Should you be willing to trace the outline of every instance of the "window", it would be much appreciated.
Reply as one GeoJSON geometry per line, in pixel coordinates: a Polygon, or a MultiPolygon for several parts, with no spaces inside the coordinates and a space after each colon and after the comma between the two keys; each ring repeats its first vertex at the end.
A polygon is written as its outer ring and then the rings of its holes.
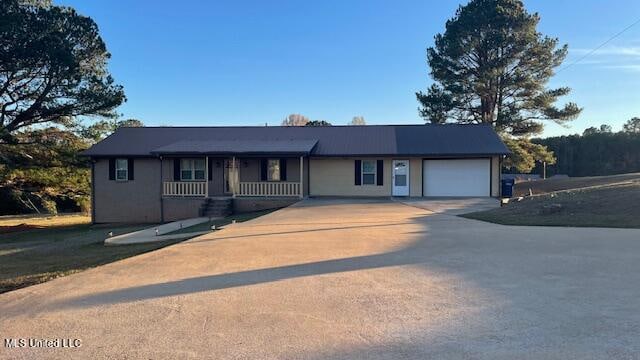
{"type": "Polygon", "coordinates": [[[376,168],[377,168],[375,160],[362,160],[362,185],[376,185],[376,168]]]}
{"type": "Polygon", "coordinates": [[[281,176],[280,175],[280,160],[278,159],[268,159],[267,166],[267,180],[270,181],[280,181],[281,176]]]}
{"type": "Polygon", "coordinates": [[[180,179],[183,181],[201,180],[205,180],[205,163],[204,159],[181,159],[180,166],[180,179]]]}
{"type": "Polygon", "coordinates": [[[118,181],[127,181],[128,179],[128,160],[126,159],[116,159],[115,164],[115,179],[118,181]]]}

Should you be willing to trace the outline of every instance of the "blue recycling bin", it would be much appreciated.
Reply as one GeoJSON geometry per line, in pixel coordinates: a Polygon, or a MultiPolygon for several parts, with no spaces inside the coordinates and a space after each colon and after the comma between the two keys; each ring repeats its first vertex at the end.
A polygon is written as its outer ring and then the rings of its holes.
{"type": "Polygon", "coordinates": [[[501,196],[504,198],[511,198],[513,195],[513,187],[515,183],[515,179],[502,179],[501,184],[502,182],[501,196]]]}

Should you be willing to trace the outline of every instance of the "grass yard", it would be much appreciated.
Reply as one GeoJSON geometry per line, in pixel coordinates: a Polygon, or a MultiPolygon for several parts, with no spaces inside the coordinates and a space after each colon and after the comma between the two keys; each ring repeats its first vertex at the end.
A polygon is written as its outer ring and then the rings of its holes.
{"type": "MultiPolygon", "coordinates": [[[[0,293],[48,281],[55,278],[154,250],[186,240],[182,239],[161,242],[113,246],[104,246],[103,242],[110,231],[118,235],[154,226],[149,224],[141,225],[91,225],[87,217],[75,215],[64,216],[28,218],[24,217],[0,219],[0,229],[5,229],[0,235],[0,293]]],[[[212,225],[221,226],[231,223],[234,219],[238,222],[246,221],[266,214],[274,210],[262,211],[235,215],[175,231],[170,234],[210,230],[212,225]]]]}
{"type": "Polygon", "coordinates": [[[62,226],[54,221],[47,225],[40,224],[40,228],[23,231],[0,234],[0,293],[44,282],[55,278],[150,251],[181,241],[177,240],[159,243],[141,244],[122,246],[104,246],[103,242],[110,230],[117,235],[145,228],[150,225],[126,226],[94,226],[86,223],[69,226],[62,226]]]}
{"type": "Polygon", "coordinates": [[[602,176],[580,177],[568,178],[553,178],[542,180],[518,183],[514,187],[514,196],[525,196],[529,194],[529,188],[534,195],[546,194],[557,191],[574,189],[601,186],[606,186],[628,182],[640,181],[640,173],[629,173],[625,174],[602,176]]]}
{"type": "Polygon", "coordinates": [[[42,228],[54,228],[65,227],[74,225],[87,224],[91,223],[91,216],[84,214],[71,214],[67,215],[52,215],[0,216],[0,234],[42,228]]]}
{"type": "Polygon", "coordinates": [[[554,192],[532,197],[526,197],[520,202],[513,201],[503,207],[490,210],[462,215],[463,217],[508,225],[572,226],[581,227],[603,227],[640,228],[640,181],[631,181],[620,183],[554,192]],[[551,204],[559,204],[560,210],[554,213],[546,213],[548,208],[551,204]]]}

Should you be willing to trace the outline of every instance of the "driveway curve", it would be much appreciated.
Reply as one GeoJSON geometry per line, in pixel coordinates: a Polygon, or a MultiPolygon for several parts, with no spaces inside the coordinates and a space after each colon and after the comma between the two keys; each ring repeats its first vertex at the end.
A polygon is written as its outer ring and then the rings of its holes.
{"type": "Polygon", "coordinates": [[[27,288],[0,295],[0,338],[81,339],[81,347],[57,349],[0,347],[0,358],[84,358],[338,359],[415,359],[434,358],[457,359],[567,359],[638,358],[640,351],[640,239],[639,230],[500,226],[456,217],[461,210],[447,211],[444,204],[365,200],[320,200],[310,199],[262,217],[153,252],[27,288]]]}

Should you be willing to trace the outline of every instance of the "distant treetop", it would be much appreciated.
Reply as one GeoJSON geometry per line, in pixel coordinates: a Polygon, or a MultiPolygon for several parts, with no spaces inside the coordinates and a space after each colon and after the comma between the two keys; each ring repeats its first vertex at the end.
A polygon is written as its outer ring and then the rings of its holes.
{"type": "Polygon", "coordinates": [[[281,125],[284,126],[305,126],[310,120],[309,118],[300,114],[290,114],[282,121],[281,125]]]}

